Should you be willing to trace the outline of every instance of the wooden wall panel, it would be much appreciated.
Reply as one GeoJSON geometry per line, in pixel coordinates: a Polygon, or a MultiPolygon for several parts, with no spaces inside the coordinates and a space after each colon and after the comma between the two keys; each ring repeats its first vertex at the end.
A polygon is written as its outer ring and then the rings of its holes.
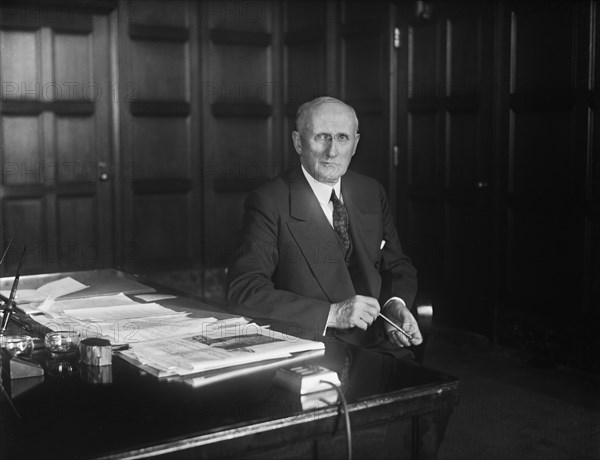
{"type": "Polygon", "coordinates": [[[529,111],[511,114],[513,141],[510,160],[509,192],[518,194],[522,198],[537,198],[540,203],[547,202],[549,207],[554,207],[557,203],[553,200],[565,198],[574,192],[572,178],[575,173],[575,157],[567,155],[572,149],[572,129],[574,121],[572,111],[529,111]],[[521,196],[524,192],[528,196],[521,196]],[[555,185],[562,184],[560,188],[555,185]]]}
{"type": "Polygon", "coordinates": [[[548,305],[564,305],[575,302],[574,308],[582,308],[580,302],[583,273],[584,248],[583,237],[585,224],[582,210],[585,146],[575,140],[585,123],[579,116],[587,111],[579,107],[575,93],[583,78],[576,76],[585,68],[578,61],[586,58],[584,44],[578,42],[577,10],[584,4],[557,2],[551,2],[546,9],[535,8],[533,4],[510,3],[510,95],[508,100],[510,109],[510,133],[508,149],[507,274],[506,287],[512,311],[518,311],[521,316],[528,318],[548,309],[548,305]]]}
{"type": "Polygon", "coordinates": [[[217,87],[217,96],[213,102],[232,104],[238,103],[245,104],[270,104],[272,100],[272,90],[269,64],[271,57],[269,48],[250,46],[240,43],[236,44],[215,44],[212,48],[210,64],[211,78],[210,82],[214,82],[217,87]]]}
{"type": "Polygon", "coordinates": [[[385,70],[381,63],[386,61],[385,52],[388,44],[383,40],[390,40],[386,33],[377,35],[348,37],[344,42],[344,64],[346,69],[345,78],[345,90],[347,94],[351,94],[356,99],[375,100],[379,101],[381,97],[387,90],[383,85],[389,83],[383,79],[385,70]],[[363,68],[364,72],[356,71],[363,68]]]}
{"type": "Polygon", "coordinates": [[[39,50],[38,31],[29,31],[9,30],[0,30],[0,41],[2,45],[2,51],[0,55],[0,79],[2,83],[2,100],[34,100],[40,97],[39,61],[37,58],[39,50]]]}
{"type": "Polygon", "coordinates": [[[512,91],[534,90],[532,91],[553,90],[560,88],[571,88],[576,54],[574,54],[574,32],[572,26],[575,19],[575,10],[576,6],[574,2],[549,2],[546,7],[540,8],[531,3],[520,6],[512,11],[512,56],[513,66],[512,91]],[[555,64],[560,61],[560,65],[555,64]]]}
{"type": "Polygon", "coordinates": [[[147,263],[152,264],[159,260],[167,261],[172,264],[176,262],[187,264],[190,257],[189,248],[192,244],[191,237],[197,237],[190,234],[190,221],[193,217],[189,211],[190,205],[188,196],[181,194],[150,194],[136,196],[134,206],[135,212],[133,234],[134,258],[137,264],[147,263]]]}
{"type": "Polygon", "coordinates": [[[438,81],[440,69],[438,63],[440,56],[438,39],[440,39],[438,29],[439,25],[434,22],[424,22],[409,26],[408,33],[408,91],[411,96],[433,96],[437,94],[439,88],[438,81]]]}
{"type": "Polygon", "coordinates": [[[186,178],[191,179],[193,175],[190,148],[190,127],[188,118],[177,117],[171,118],[147,117],[139,117],[132,120],[132,157],[136,166],[136,179],[186,178]]]}
{"type": "Polygon", "coordinates": [[[215,128],[216,128],[215,134],[217,139],[216,148],[219,153],[215,158],[216,162],[226,168],[228,164],[259,162],[267,162],[269,159],[266,154],[270,149],[272,144],[271,137],[271,131],[268,124],[263,119],[256,119],[226,118],[219,121],[215,128]],[[267,151],[261,154],[261,150],[267,151]]]}
{"type": "Polygon", "coordinates": [[[201,154],[198,143],[201,127],[199,116],[199,94],[198,9],[200,2],[139,2],[119,2],[119,16],[128,20],[119,23],[121,35],[119,46],[121,74],[119,78],[133,89],[131,96],[120,105],[121,166],[134,172],[131,179],[120,183],[123,197],[122,220],[120,226],[120,262],[124,268],[142,273],[160,268],[192,266],[199,261],[202,237],[201,224],[201,183],[198,179],[200,175],[201,154]]]}
{"type": "Polygon", "coordinates": [[[201,13],[203,17],[203,22],[207,24],[210,29],[220,29],[232,31],[265,32],[271,32],[278,10],[276,2],[266,2],[258,0],[245,1],[241,2],[237,0],[220,0],[203,2],[201,13]]]}
{"type": "Polygon", "coordinates": [[[8,273],[12,266],[14,271],[18,265],[23,245],[27,245],[26,262],[23,267],[23,273],[34,273],[38,270],[44,270],[48,262],[48,247],[45,229],[45,222],[46,218],[44,214],[45,205],[43,196],[38,196],[29,198],[4,199],[2,206],[3,222],[2,231],[6,244],[13,235],[14,239],[3,267],[3,273],[8,273]]]}
{"type": "Polygon", "coordinates": [[[142,101],[150,100],[189,101],[188,81],[189,77],[188,57],[190,52],[185,43],[153,41],[138,41],[134,40],[131,45],[131,62],[132,76],[135,87],[135,99],[142,101]]]}
{"type": "Polygon", "coordinates": [[[203,83],[210,91],[205,92],[203,129],[204,133],[203,184],[205,211],[208,218],[204,220],[204,263],[209,267],[226,266],[237,235],[243,211],[243,204],[248,192],[262,182],[274,176],[280,169],[274,170],[269,166],[281,162],[281,121],[276,121],[281,115],[281,68],[280,45],[276,40],[274,31],[278,26],[280,8],[277,3],[261,2],[219,2],[202,5],[201,20],[206,27],[203,53],[206,57],[203,68],[203,83]]]}
{"type": "Polygon", "coordinates": [[[448,125],[447,131],[450,135],[448,141],[449,150],[447,158],[447,166],[446,183],[448,186],[457,187],[472,188],[477,182],[478,178],[478,147],[480,139],[480,127],[476,114],[458,112],[460,113],[452,113],[447,116],[447,121],[448,125]]]}
{"type": "Polygon", "coordinates": [[[284,32],[288,34],[303,36],[311,35],[310,31],[314,32],[319,31],[327,24],[332,24],[328,19],[326,11],[327,6],[326,2],[316,2],[312,0],[294,0],[285,2],[283,13],[283,18],[284,32]]]}
{"type": "Polygon", "coordinates": [[[92,50],[91,36],[84,34],[69,34],[55,33],[53,37],[53,50],[55,61],[54,66],[54,77],[51,83],[46,84],[48,91],[55,90],[51,100],[64,100],[73,101],[89,99],[94,100],[98,95],[98,88],[92,85],[93,60],[89,60],[92,50]]]}
{"type": "Polygon", "coordinates": [[[41,172],[43,168],[43,152],[41,142],[41,132],[40,117],[34,116],[3,116],[2,121],[2,158],[3,164],[2,181],[5,185],[28,184],[40,184],[43,180],[41,172]]]}
{"type": "Polygon", "coordinates": [[[56,158],[56,165],[57,181],[61,183],[74,182],[94,182],[98,180],[97,169],[97,161],[95,153],[95,139],[96,135],[94,121],[91,117],[56,117],[55,126],[56,158]]]}
{"type": "Polygon", "coordinates": [[[128,8],[127,15],[128,19],[131,23],[178,27],[187,27],[187,20],[189,12],[185,1],[179,0],[170,0],[166,2],[162,0],[127,0],[128,8]]]}
{"type": "Polygon", "coordinates": [[[439,161],[437,157],[438,147],[437,137],[433,134],[437,133],[438,117],[436,113],[413,113],[409,119],[409,130],[410,134],[407,154],[408,160],[408,183],[415,186],[426,185],[439,184],[439,161]]]}
{"type": "Polygon", "coordinates": [[[325,53],[325,45],[321,40],[312,42],[293,44],[289,44],[286,48],[287,69],[288,79],[285,86],[286,92],[286,104],[290,109],[290,114],[295,112],[293,108],[313,98],[325,94],[327,90],[324,85],[325,65],[324,67],[325,53]]]}
{"type": "Polygon", "coordinates": [[[379,22],[381,19],[390,15],[389,6],[389,2],[383,1],[355,0],[344,1],[344,15],[346,22],[354,22],[375,23],[379,22]]]}
{"type": "Polygon", "coordinates": [[[600,73],[600,56],[598,52],[600,48],[600,14],[598,2],[591,4],[588,17],[589,29],[592,33],[588,41],[593,44],[594,54],[587,67],[588,76],[593,78],[588,78],[587,88],[590,95],[587,116],[590,126],[587,136],[587,156],[586,169],[588,173],[586,179],[586,250],[587,258],[585,262],[586,276],[584,288],[587,294],[584,298],[585,308],[589,311],[597,310],[595,306],[600,305],[600,283],[596,283],[600,276],[600,128],[600,96],[598,80],[600,73]]]}
{"type": "Polygon", "coordinates": [[[98,219],[96,214],[97,204],[94,196],[65,197],[59,196],[57,200],[57,232],[58,236],[56,248],[61,253],[57,254],[58,269],[92,269],[97,267],[100,261],[100,251],[104,251],[108,248],[98,246],[99,237],[98,232],[100,231],[98,219]]]}
{"type": "Polygon", "coordinates": [[[439,322],[488,333],[492,326],[492,308],[482,310],[481,304],[494,305],[494,294],[491,289],[493,225],[489,189],[493,146],[491,133],[492,77],[490,64],[493,51],[493,23],[491,6],[482,3],[458,2],[429,2],[421,9],[405,5],[401,10],[401,20],[407,32],[399,38],[407,43],[400,54],[405,63],[399,80],[406,78],[406,115],[401,115],[399,120],[406,120],[406,145],[401,149],[406,157],[403,163],[408,170],[406,181],[406,225],[410,227],[404,246],[419,270],[420,292],[433,298],[439,322]],[[433,247],[439,258],[430,256],[433,247]],[[426,212],[433,213],[426,220],[423,216],[426,212]],[[424,225],[432,225],[431,229],[424,230],[424,225]],[[458,283],[458,273],[464,282],[458,283]]]}
{"type": "Polygon", "coordinates": [[[447,39],[449,48],[446,80],[447,84],[446,93],[451,96],[456,96],[464,94],[473,94],[480,90],[480,86],[482,82],[480,51],[479,47],[481,42],[481,38],[480,23],[472,18],[471,17],[450,17],[447,21],[447,39]]]}

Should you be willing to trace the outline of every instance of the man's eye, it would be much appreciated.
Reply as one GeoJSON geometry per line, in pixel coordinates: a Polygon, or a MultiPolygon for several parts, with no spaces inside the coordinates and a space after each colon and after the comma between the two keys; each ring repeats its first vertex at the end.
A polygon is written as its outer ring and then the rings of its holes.
{"type": "Polygon", "coordinates": [[[345,134],[338,134],[336,137],[337,141],[340,142],[348,142],[349,140],[349,136],[345,134]]]}
{"type": "Polygon", "coordinates": [[[316,135],[315,138],[317,141],[325,141],[330,139],[330,137],[328,134],[322,133],[320,133],[316,135]]]}

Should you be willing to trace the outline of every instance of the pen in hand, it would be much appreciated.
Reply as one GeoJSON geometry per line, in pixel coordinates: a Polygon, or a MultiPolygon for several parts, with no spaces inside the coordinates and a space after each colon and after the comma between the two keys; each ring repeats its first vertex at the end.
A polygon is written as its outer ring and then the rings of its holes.
{"type": "Polygon", "coordinates": [[[396,330],[402,334],[412,342],[413,337],[405,331],[399,326],[381,313],[379,313],[379,316],[388,323],[393,326],[396,330]]]}

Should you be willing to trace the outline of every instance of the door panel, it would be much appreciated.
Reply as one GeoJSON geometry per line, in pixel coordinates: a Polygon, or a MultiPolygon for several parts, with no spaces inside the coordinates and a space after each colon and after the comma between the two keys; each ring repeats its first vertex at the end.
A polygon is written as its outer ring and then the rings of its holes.
{"type": "Polygon", "coordinates": [[[420,12],[406,4],[399,10],[405,46],[400,50],[400,81],[408,82],[401,96],[399,132],[406,132],[406,138],[400,141],[402,156],[400,178],[406,173],[406,185],[401,196],[406,202],[399,207],[406,209],[406,223],[410,227],[405,242],[406,250],[419,271],[419,292],[433,298],[437,320],[442,323],[486,333],[491,332],[494,295],[492,290],[493,236],[491,197],[487,188],[491,182],[490,165],[492,161],[491,118],[490,104],[492,83],[491,74],[484,72],[492,54],[493,24],[489,5],[475,2],[427,2],[428,12],[420,12]]]}
{"type": "Polygon", "coordinates": [[[110,181],[100,181],[99,164],[109,164],[112,159],[112,130],[110,119],[112,110],[110,73],[111,51],[111,24],[107,11],[85,10],[74,12],[69,21],[32,14],[31,6],[11,6],[11,14],[2,14],[1,25],[0,78],[2,82],[2,100],[0,104],[2,156],[0,235],[4,244],[14,235],[14,240],[4,269],[7,274],[17,266],[22,246],[27,245],[27,259],[23,268],[27,273],[112,266],[114,261],[112,190],[110,181]]]}
{"type": "Polygon", "coordinates": [[[583,193],[584,189],[586,145],[576,142],[578,130],[585,137],[587,107],[582,103],[585,99],[576,97],[577,91],[585,90],[587,61],[585,40],[580,41],[577,34],[586,29],[578,26],[577,19],[584,11],[585,3],[551,2],[547,8],[537,8],[532,3],[507,3],[510,37],[510,92],[508,100],[509,118],[507,228],[507,291],[510,307],[508,311],[527,321],[539,317],[551,327],[552,317],[562,317],[562,308],[569,305],[579,310],[583,275],[584,237],[583,193]]]}

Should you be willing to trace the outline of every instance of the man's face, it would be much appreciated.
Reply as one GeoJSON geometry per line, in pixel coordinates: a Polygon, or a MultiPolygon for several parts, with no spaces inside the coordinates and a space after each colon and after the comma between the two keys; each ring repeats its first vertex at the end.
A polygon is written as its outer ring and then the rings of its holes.
{"type": "Polygon", "coordinates": [[[299,134],[296,130],[292,134],[295,149],[300,156],[301,163],[304,167],[317,181],[333,185],[345,174],[356,149],[359,139],[357,131],[356,120],[351,110],[347,107],[338,103],[324,103],[313,108],[309,116],[309,121],[299,134]]]}

